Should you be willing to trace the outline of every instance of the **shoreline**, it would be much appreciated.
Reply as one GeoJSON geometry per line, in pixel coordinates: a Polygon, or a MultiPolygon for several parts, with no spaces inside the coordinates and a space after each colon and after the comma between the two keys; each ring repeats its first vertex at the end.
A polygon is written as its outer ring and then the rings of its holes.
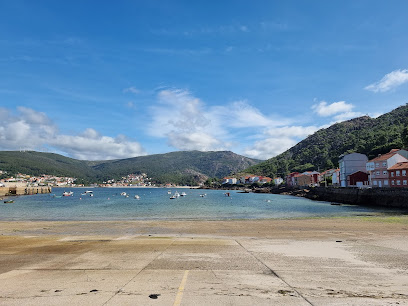
{"type": "Polygon", "coordinates": [[[375,215],[331,217],[310,217],[287,219],[256,219],[250,220],[246,219],[230,220],[134,220],[108,221],[80,221],[76,220],[66,221],[0,221],[0,235],[30,235],[49,236],[62,235],[115,235],[138,234],[142,235],[147,234],[155,235],[156,234],[169,236],[174,235],[203,235],[227,237],[231,236],[244,237],[270,237],[279,232],[286,232],[290,236],[296,236],[300,231],[313,232],[339,231],[354,235],[364,230],[371,234],[375,230],[379,236],[385,232],[395,233],[400,232],[406,234],[408,230],[408,215],[392,214],[394,215],[375,215]]]}
{"type": "Polygon", "coordinates": [[[230,186],[219,186],[216,188],[211,188],[207,187],[201,189],[228,190],[239,190],[245,193],[262,193],[287,195],[306,198],[311,200],[363,206],[374,207],[387,207],[404,209],[408,209],[408,188],[394,188],[390,187],[384,188],[368,188],[346,187],[288,187],[284,186],[268,187],[252,187],[230,186]]]}

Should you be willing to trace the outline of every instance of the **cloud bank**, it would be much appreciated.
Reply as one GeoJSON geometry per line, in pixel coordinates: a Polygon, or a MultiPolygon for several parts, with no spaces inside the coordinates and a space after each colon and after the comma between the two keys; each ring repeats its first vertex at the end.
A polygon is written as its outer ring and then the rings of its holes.
{"type": "Polygon", "coordinates": [[[96,160],[101,160],[123,158],[145,155],[146,153],[139,143],[128,139],[124,136],[120,135],[115,138],[101,135],[95,130],[90,128],[77,135],[67,135],[59,133],[58,127],[51,121],[45,113],[39,112],[29,108],[22,107],[18,107],[16,115],[12,114],[10,110],[4,108],[0,108],[0,150],[35,150],[40,151],[57,150],[77,159],[96,160]]]}
{"type": "Polygon", "coordinates": [[[298,142],[300,138],[307,136],[319,128],[312,126],[305,127],[297,126],[291,126],[292,121],[290,119],[264,114],[246,101],[235,101],[225,105],[215,105],[209,106],[186,90],[174,89],[170,90],[166,89],[159,92],[157,103],[151,107],[151,123],[148,128],[148,133],[152,136],[166,139],[168,145],[179,150],[198,150],[207,151],[230,150],[255,158],[266,159],[281,153],[298,142]]]}

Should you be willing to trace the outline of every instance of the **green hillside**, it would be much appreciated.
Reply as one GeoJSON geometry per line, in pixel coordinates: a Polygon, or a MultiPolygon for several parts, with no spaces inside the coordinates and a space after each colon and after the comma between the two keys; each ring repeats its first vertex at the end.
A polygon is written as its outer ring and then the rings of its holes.
{"type": "Polygon", "coordinates": [[[198,151],[182,151],[180,152],[174,152],[163,154],[159,154],[105,162],[93,167],[93,169],[101,175],[120,176],[128,173],[143,172],[159,183],[165,183],[169,182],[178,183],[190,183],[204,180],[210,177],[216,177],[220,178],[234,172],[240,171],[259,162],[259,161],[238,155],[234,153],[227,151],[204,152],[198,151]]]}
{"type": "Polygon", "coordinates": [[[202,152],[198,151],[178,152],[137,157],[127,159],[103,161],[83,161],[65,157],[57,154],[28,151],[24,152],[10,151],[0,151],[0,170],[4,170],[10,173],[17,173],[19,172],[31,175],[51,174],[51,175],[75,177],[90,182],[101,182],[108,179],[117,179],[128,174],[135,173],[145,173],[156,183],[195,184],[200,181],[204,181],[209,177],[216,177],[220,178],[227,175],[232,172],[237,172],[242,170],[259,162],[259,161],[238,155],[228,151],[214,152],[202,152]]]}
{"type": "Polygon", "coordinates": [[[0,151],[0,170],[6,171],[13,174],[20,172],[25,174],[36,175],[47,174],[59,176],[79,177],[84,178],[91,178],[95,176],[92,170],[88,165],[86,161],[82,161],[66,157],[58,154],[30,151],[18,152],[20,151],[0,151]]]}
{"type": "Polygon", "coordinates": [[[408,104],[398,108],[375,119],[366,116],[335,124],[326,129],[322,129],[316,132],[288,150],[281,154],[268,160],[244,170],[249,173],[260,174],[270,176],[279,175],[281,176],[293,171],[302,172],[308,170],[318,170],[322,171],[329,168],[338,167],[338,159],[341,154],[346,153],[359,152],[367,155],[370,159],[380,154],[388,152],[393,148],[408,148],[408,104]]]}

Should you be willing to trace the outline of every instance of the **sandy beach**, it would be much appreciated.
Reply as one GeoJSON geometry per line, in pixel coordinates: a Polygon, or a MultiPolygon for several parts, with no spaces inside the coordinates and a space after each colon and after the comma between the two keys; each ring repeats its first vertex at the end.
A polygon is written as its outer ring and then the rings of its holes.
{"type": "Polygon", "coordinates": [[[288,305],[408,305],[408,216],[373,217],[362,217],[301,219],[281,220],[184,221],[58,222],[0,222],[0,305],[288,305]]]}

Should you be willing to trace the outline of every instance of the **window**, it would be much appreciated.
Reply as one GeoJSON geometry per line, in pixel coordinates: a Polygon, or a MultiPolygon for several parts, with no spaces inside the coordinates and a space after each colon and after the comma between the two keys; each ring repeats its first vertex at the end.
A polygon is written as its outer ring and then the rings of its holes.
{"type": "Polygon", "coordinates": [[[379,167],[379,163],[376,163],[375,166],[377,169],[379,167]]]}
{"type": "Polygon", "coordinates": [[[391,177],[394,177],[394,172],[391,172],[391,177]]]}
{"type": "Polygon", "coordinates": [[[407,180],[403,180],[403,185],[407,185],[407,180]]]}
{"type": "Polygon", "coordinates": [[[388,174],[387,171],[383,171],[383,175],[387,175],[388,174]]]}
{"type": "Polygon", "coordinates": [[[380,171],[376,171],[376,175],[380,175],[380,171]]]}
{"type": "Polygon", "coordinates": [[[377,185],[377,181],[373,181],[373,184],[376,185],[377,185]]]}
{"type": "Polygon", "coordinates": [[[401,185],[401,181],[399,180],[397,180],[397,185],[401,185]]]}
{"type": "Polygon", "coordinates": [[[406,170],[402,170],[402,176],[406,176],[406,170]]]}
{"type": "Polygon", "coordinates": [[[387,162],[383,162],[382,165],[383,167],[387,167],[387,162]]]}
{"type": "Polygon", "coordinates": [[[395,185],[395,181],[393,179],[392,181],[392,185],[395,185]]]}
{"type": "Polygon", "coordinates": [[[388,180],[384,180],[384,185],[388,186],[388,180]]]}
{"type": "Polygon", "coordinates": [[[396,172],[396,176],[400,176],[400,171],[398,169],[396,172]]]}

